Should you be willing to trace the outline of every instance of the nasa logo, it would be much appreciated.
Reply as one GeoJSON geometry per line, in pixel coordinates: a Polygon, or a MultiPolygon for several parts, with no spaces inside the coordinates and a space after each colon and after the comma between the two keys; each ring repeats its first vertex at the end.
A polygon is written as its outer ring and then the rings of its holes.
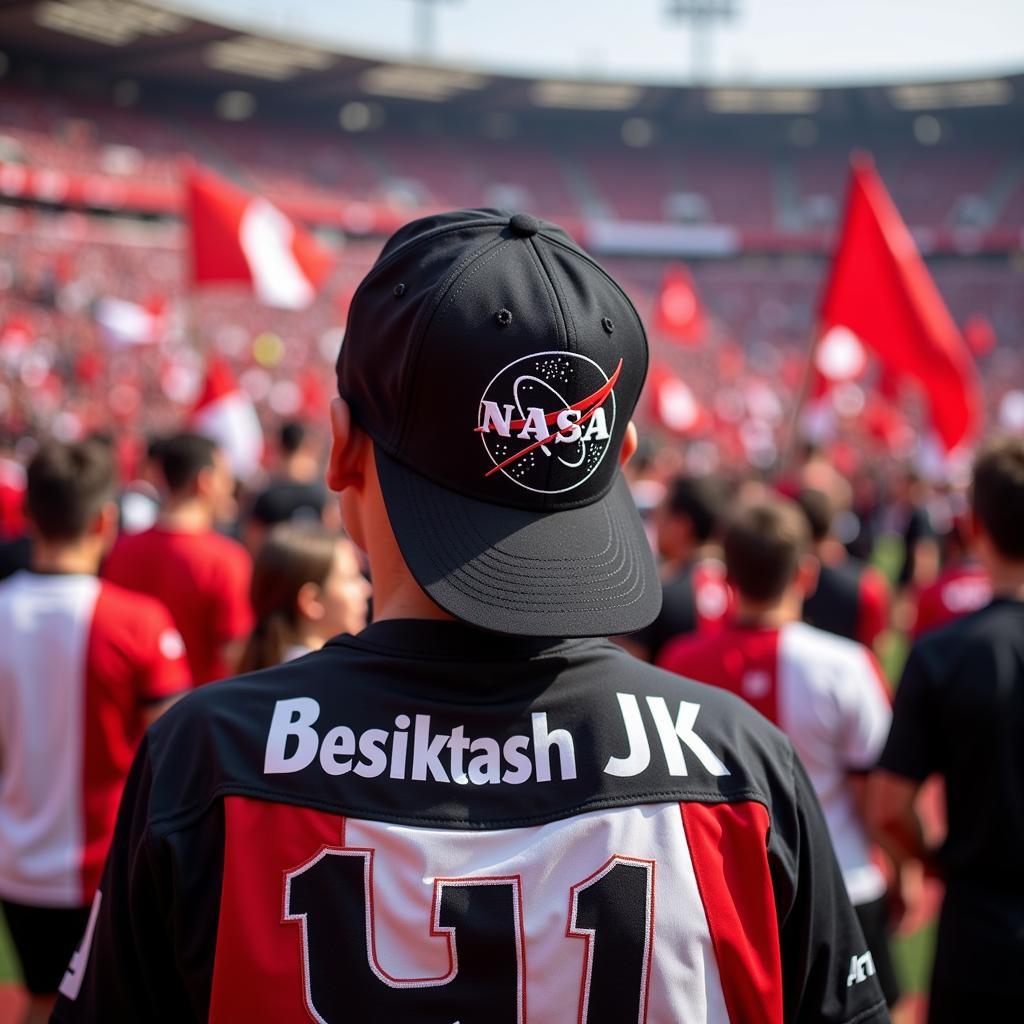
{"type": "Polygon", "coordinates": [[[485,475],[489,478],[499,473],[526,490],[544,494],[557,494],[572,490],[590,478],[600,465],[610,445],[614,430],[616,410],[614,388],[623,367],[621,358],[610,376],[587,356],[562,351],[536,353],[514,361],[496,374],[481,396],[477,428],[492,466],[485,475]]]}

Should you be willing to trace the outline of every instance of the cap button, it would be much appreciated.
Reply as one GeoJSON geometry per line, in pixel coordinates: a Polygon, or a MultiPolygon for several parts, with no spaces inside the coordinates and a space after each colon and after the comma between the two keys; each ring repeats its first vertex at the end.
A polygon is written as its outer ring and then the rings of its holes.
{"type": "Polygon", "coordinates": [[[514,233],[523,237],[529,237],[535,235],[540,229],[540,222],[534,217],[528,214],[522,213],[516,213],[510,219],[509,226],[514,233]]]}

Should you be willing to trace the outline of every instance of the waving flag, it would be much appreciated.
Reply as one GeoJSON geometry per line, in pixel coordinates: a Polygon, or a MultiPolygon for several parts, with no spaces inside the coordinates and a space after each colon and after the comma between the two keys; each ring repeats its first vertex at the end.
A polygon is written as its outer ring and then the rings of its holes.
{"type": "Polygon", "coordinates": [[[820,313],[821,339],[815,358],[819,387],[831,368],[835,378],[848,379],[859,371],[858,345],[871,352],[881,365],[883,372],[897,378],[915,380],[925,391],[933,429],[947,452],[972,440],[979,430],[982,406],[980,384],[972,356],[929,273],[910,234],[870,160],[859,159],[854,162],[842,232],[834,258],[820,313]]]}
{"type": "Polygon", "coordinates": [[[187,208],[192,284],[231,283],[249,284],[260,303],[281,308],[300,309],[308,307],[331,272],[333,259],[307,230],[296,224],[266,199],[252,195],[206,169],[192,169],[187,180],[187,208]]]}
{"type": "Polygon", "coordinates": [[[246,480],[259,469],[264,450],[264,440],[258,416],[251,400],[238,386],[231,368],[222,358],[214,357],[209,362],[203,387],[192,413],[190,426],[194,431],[212,439],[224,450],[236,479],[246,480]]]}
{"type": "Polygon", "coordinates": [[[678,436],[688,436],[705,423],[706,416],[699,403],[686,383],[668,368],[660,364],[653,364],[649,372],[647,385],[649,392],[653,417],[661,427],[678,436]]]}

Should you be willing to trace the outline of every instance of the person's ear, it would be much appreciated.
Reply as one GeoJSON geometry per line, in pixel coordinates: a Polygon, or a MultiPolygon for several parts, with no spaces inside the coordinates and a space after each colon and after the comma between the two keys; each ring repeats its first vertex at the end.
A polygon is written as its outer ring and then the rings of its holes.
{"type": "Polygon", "coordinates": [[[795,578],[795,582],[805,596],[810,596],[816,591],[820,570],[820,564],[817,558],[809,554],[803,556],[799,561],[795,578]]]}
{"type": "Polygon", "coordinates": [[[364,480],[363,461],[367,437],[353,421],[350,408],[346,400],[337,396],[330,403],[330,414],[332,441],[326,472],[326,484],[332,491],[340,492],[352,486],[359,487],[364,480]]]}
{"type": "Polygon", "coordinates": [[[631,419],[628,424],[625,432],[619,458],[620,464],[620,468],[624,468],[636,452],[638,448],[638,433],[634,423],[631,419]]]}
{"type": "Polygon", "coordinates": [[[88,531],[91,536],[102,540],[104,549],[109,549],[115,541],[118,531],[118,522],[119,518],[117,504],[111,501],[104,504],[91,523],[88,531]]]}
{"type": "Polygon", "coordinates": [[[326,610],[321,598],[321,588],[313,582],[306,582],[299,590],[296,595],[296,607],[300,616],[309,621],[319,621],[324,617],[326,610]]]}

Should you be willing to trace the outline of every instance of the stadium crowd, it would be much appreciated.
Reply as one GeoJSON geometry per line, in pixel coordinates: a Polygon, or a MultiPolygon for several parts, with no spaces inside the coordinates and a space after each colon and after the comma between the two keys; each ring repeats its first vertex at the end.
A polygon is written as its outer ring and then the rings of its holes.
{"type": "MultiPolygon", "coordinates": [[[[1024,440],[1004,437],[981,450],[969,487],[934,486],[895,464],[853,485],[810,445],[773,484],[762,474],[686,472],[678,447],[644,448],[630,466],[630,484],[660,558],[665,603],[654,625],[619,642],[639,657],[739,694],[789,734],[814,783],[886,997],[899,1010],[899,986],[888,949],[889,935],[923,897],[922,872],[944,879],[948,894],[942,920],[930,1020],[963,1021],[964,1007],[991,1006],[995,1022],[1010,996],[995,967],[1019,945],[1019,907],[1009,888],[1024,845],[1012,778],[1018,778],[1024,537],[1024,440]],[[943,776],[948,796],[949,837],[935,844],[945,816],[934,802],[914,802],[932,775],[943,776]],[[893,708],[878,656],[897,667],[904,635],[914,643],[893,708]]],[[[361,555],[345,536],[322,481],[323,445],[297,420],[280,428],[274,459],[260,488],[241,489],[214,441],[182,432],[151,440],[142,471],[120,480],[110,437],[4,446],[0,598],[2,784],[0,788],[0,895],[32,999],[26,1020],[44,1020],[88,914],[128,765],[143,728],[187,689],[314,651],[337,632],[359,633],[367,621],[372,590],[361,555]],[[76,716],[71,731],[87,751],[81,761],[56,762],[68,724],[61,716],[76,716]],[[67,818],[86,822],[68,833],[67,818]]]]}

